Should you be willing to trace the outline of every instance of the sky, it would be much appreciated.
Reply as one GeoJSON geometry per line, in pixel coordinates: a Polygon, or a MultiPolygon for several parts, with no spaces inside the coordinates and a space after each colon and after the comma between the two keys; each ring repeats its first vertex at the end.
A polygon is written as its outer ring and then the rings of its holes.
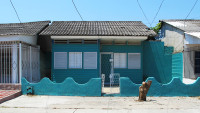
{"type": "MultiPolygon", "coordinates": [[[[84,21],[141,21],[149,27],[154,26],[158,23],[159,20],[166,19],[185,19],[194,4],[196,0],[165,0],[155,20],[151,26],[150,26],[148,22],[145,18],[140,8],[137,3],[137,0],[74,0],[75,3],[79,11],[82,16],[84,21]]],[[[76,11],[72,2],[72,0],[12,0],[15,7],[22,22],[41,21],[49,20],[54,21],[81,21],[81,19],[76,11]]],[[[20,23],[11,4],[9,0],[0,0],[0,23],[20,23]]],[[[140,3],[150,23],[152,22],[158,10],[162,0],[139,0],[140,3]]],[[[189,16],[188,19],[200,19],[200,0],[199,0],[189,16]]]]}

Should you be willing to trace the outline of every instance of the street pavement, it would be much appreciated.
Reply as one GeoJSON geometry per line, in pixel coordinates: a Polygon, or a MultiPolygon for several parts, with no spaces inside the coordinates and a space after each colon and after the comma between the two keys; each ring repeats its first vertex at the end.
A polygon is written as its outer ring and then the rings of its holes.
{"type": "Polygon", "coordinates": [[[23,95],[21,96],[6,102],[0,104],[0,113],[200,113],[200,97],[147,97],[147,101],[145,102],[141,102],[137,101],[138,97],[82,97],[60,96],[27,96],[23,95]]]}

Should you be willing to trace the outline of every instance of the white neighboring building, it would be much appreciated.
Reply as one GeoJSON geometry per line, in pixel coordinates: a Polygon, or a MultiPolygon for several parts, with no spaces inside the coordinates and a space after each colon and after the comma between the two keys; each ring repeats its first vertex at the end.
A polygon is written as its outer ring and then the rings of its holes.
{"type": "Polygon", "coordinates": [[[38,21],[40,22],[19,23],[0,24],[0,83],[15,83],[13,84],[21,83],[21,77],[25,77],[28,81],[32,82],[36,82],[40,80],[40,46],[37,45],[38,34],[46,27],[49,25],[50,21],[38,21]]]}
{"type": "Polygon", "coordinates": [[[183,69],[184,67],[184,73],[183,77],[188,78],[195,79],[198,77],[200,77],[200,20],[160,20],[161,24],[162,22],[161,33],[161,39],[164,43],[165,41],[165,46],[173,46],[174,48],[174,53],[183,52],[183,60],[184,64],[183,69]]]}

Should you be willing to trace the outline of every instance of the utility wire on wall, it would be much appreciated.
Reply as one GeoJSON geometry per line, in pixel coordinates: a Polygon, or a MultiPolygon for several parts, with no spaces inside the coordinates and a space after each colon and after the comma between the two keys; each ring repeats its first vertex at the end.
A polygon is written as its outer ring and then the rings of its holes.
{"type": "Polygon", "coordinates": [[[74,0],[72,0],[72,2],[76,10],[80,17],[82,21],[84,21],[80,13],[77,8],[75,2],[74,4],[74,0]]]}
{"type": "Polygon", "coordinates": [[[19,21],[21,24],[21,21],[18,14],[16,9],[15,8],[13,2],[12,4],[12,0],[10,0],[10,2],[14,10],[19,21]]]}

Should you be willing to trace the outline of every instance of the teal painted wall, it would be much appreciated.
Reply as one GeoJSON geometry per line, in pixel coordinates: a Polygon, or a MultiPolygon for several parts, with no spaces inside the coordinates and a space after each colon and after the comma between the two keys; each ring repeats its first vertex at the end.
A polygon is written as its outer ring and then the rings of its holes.
{"type": "Polygon", "coordinates": [[[101,79],[99,78],[94,78],[90,79],[87,83],[83,84],[79,84],[74,81],[73,78],[67,78],[61,83],[53,83],[50,79],[46,78],[44,78],[38,83],[30,83],[24,78],[23,77],[21,81],[22,83],[22,87],[21,85],[22,93],[24,95],[29,93],[33,93],[35,95],[46,95],[63,96],[101,96],[101,79]],[[27,88],[31,88],[29,89],[27,91],[27,88]]]}
{"type": "MultiPolygon", "coordinates": [[[[148,96],[164,96],[168,97],[179,96],[187,96],[185,97],[192,96],[200,96],[200,78],[196,78],[198,79],[192,84],[186,84],[182,83],[182,82],[179,77],[178,79],[177,77],[173,78],[172,79],[169,83],[164,84],[160,84],[154,77],[149,77],[146,81],[146,82],[150,80],[152,81],[152,83],[147,95],[148,96]]],[[[139,96],[139,88],[141,85],[142,84],[137,84],[133,83],[130,79],[126,77],[122,77],[121,79],[120,77],[120,96],[139,96]]]]}
{"type": "Polygon", "coordinates": [[[163,42],[153,41],[144,41],[143,44],[143,64],[144,62],[143,69],[143,73],[146,78],[149,77],[155,77],[156,80],[161,83],[167,83],[171,81],[172,77],[172,56],[173,48],[169,47],[165,47],[163,42]]]}
{"type": "MultiPolygon", "coordinates": [[[[114,69],[114,73],[120,73],[120,77],[129,77],[131,80],[132,81],[136,83],[141,83],[143,80],[143,62],[142,60],[143,54],[142,50],[143,51],[142,45],[101,45],[100,53],[101,52],[107,52],[122,53],[141,53],[141,69],[128,69],[128,65],[126,69],[114,69]]],[[[126,56],[128,57],[128,55],[126,56]]],[[[128,58],[126,59],[128,60],[128,58]]]]}
{"type": "Polygon", "coordinates": [[[183,77],[183,53],[175,53],[177,54],[173,54],[172,57],[172,77],[177,77],[181,79],[182,81],[183,77]]]}
{"type": "MultiPolygon", "coordinates": [[[[99,45],[97,44],[52,44],[52,74],[51,72],[52,80],[55,82],[63,82],[67,77],[71,77],[77,82],[82,84],[87,82],[92,78],[98,78],[99,76],[99,45]],[[97,52],[97,69],[69,69],[71,68],[63,69],[54,69],[54,52],[93,52],[97,52]]],[[[82,66],[84,65],[83,63],[82,66]]],[[[83,57],[83,53],[82,54],[83,57]]],[[[69,60],[69,57],[68,58],[69,60]]],[[[69,61],[68,62],[69,64],[69,61]]]]}
{"type": "Polygon", "coordinates": [[[156,80],[161,83],[167,83],[171,81],[172,77],[179,77],[182,81],[182,68],[183,64],[182,59],[182,54],[172,54],[173,50],[173,47],[165,47],[163,42],[155,41],[145,41],[140,45],[109,45],[91,44],[53,44],[52,49],[52,80],[56,82],[62,82],[65,78],[69,77],[73,77],[76,82],[81,83],[85,83],[90,80],[88,79],[94,78],[98,78],[100,75],[100,52],[126,53],[141,53],[141,69],[128,69],[128,65],[126,69],[114,69],[115,74],[116,73],[120,73],[121,78],[122,77],[129,77],[132,81],[136,83],[140,83],[148,77],[155,77],[156,80]],[[54,60],[53,62],[54,56],[54,52],[97,52],[98,54],[98,60],[97,58],[98,64],[97,69],[54,69],[54,60]]]}

